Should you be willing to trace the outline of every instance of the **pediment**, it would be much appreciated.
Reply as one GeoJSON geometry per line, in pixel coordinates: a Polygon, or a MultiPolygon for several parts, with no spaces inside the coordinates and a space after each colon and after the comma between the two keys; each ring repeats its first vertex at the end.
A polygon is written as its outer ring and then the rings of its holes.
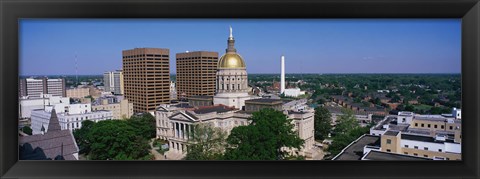
{"type": "Polygon", "coordinates": [[[194,119],[186,114],[182,113],[178,113],[176,114],[175,114],[170,117],[169,116],[170,120],[178,120],[182,121],[195,122],[195,120],[192,120],[194,119]]]}

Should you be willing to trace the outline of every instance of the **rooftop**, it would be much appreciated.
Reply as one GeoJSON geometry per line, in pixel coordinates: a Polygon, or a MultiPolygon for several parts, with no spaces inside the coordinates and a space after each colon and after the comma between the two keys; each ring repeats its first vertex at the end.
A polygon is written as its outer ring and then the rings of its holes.
{"type": "Polygon", "coordinates": [[[366,145],[373,146],[379,146],[380,144],[380,138],[379,136],[367,135],[363,135],[353,142],[348,146],[338,155],[336,157],[334,160],[359,160],[362,158],[363,154],[363,150],[366,145]]]}
{"type": "Polygon", "coordinates": [[[364,159],[371,160],[433,160],[429,158],[418,157],[394,153],[385,152],[373,150],[371,150],[364,158],[364,159]]]}
{"type": "Polygon", "coordinates": [[[390,130],[386,132],[385,131],[384,135],[393,136],[397,136],[399,133],[399,131],[390,131],[390,130]]]}
{"type": "Polygon", "coordinates": [[[261,98],[257,98],[259,99],[254,99],[246,100],[245,103],[265,103],[272,104],[276,103],[280,104],[284,102],[283,101],[279,99],[275,99],[261,98]]]}
{"type": "Polygon", "coordinates": [[[305,114],[308,112],[302,111],[288,110],[288,112],[287,110],[288,114],[305,114]]]}
{"type": "Polygon", "coordinates": [[[193,111],[197,114],[204,114],[213,112],[222,113],[231,111],[235,110],[234,108],[222,105],[218,105],[214,106],[203,106],[196,109],[193,111]]]}
{"type": "Polygon", "coordinates": [[[77,146],[73,136],[70,130],[63,130],[59,131],[53,131],[47,132],[43,135],[39,134],[38,135],[24,136],[19,136],[19,145],[23,145],[28,142],[34,149],[37,147],[42,148],[47,158],[54,158],[58,155],[62,155],[66,160],[76,160],[73,154],[78,152],[79,150],[77,146]]]}
{"type": "Polygon", "coordinates": [[[187,97],[190,99],[206,99],[211,100],[214,98],[212,96],[198,95],[196,96],[187,97]]]}
{"type": "MultiPolygon", "coordinates": [[[[78,153],[79,149],[76,143],[72,133],[70,130],[61,130],[61,128],[54,108],[51,112],[51,115],[47,131],[43,134],[38,135],[22,136],[19,137],[19,145],[23,146],[28,142],[32,148],[41,148],[44,152],[45,156],[52,159],[60,155],[66,160],[76,160],[73,154],[78,153]]],[[[28,156],[19,156],[24,157],[28,160],[28,156]]]]}
{"type": "MultiPolygon", "coordinates": [[[[434,137],[418,135],[406,134],[402,134],[401,137],[401,139],[410,140],[425,142],[436,143],[444,143],[444,141],[440,141],[436,140],[435,139],[434,137]]],[[[445,143],[446,142],[449,142],[454,143],[454,141],[450,139],[446,139],[445,143]]]]}

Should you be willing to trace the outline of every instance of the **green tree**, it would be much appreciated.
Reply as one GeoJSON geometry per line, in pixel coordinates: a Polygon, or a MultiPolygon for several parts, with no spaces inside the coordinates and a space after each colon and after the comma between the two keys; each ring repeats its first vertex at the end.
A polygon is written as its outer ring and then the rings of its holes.
{"type": "Polygon", "coordinates": [[[82,121],[82,127],[73,131],[74,138],[75,138],[80,151],[78,152],[81,153],[89,153],[90,151],[90,141],[88,141],[87,135],[95,124],[94,122],[89,120],[84,120],[86,121],[82,121]]]}
{"type": "Polygon", "coordinates": [[[140,116],[132,116],[129,120],[125,120],[129,123],[128,124],[135,128],[135,133],[140,136],[141,136],[146,139],[150,139],[155,137],[156,133],[156,124],[155,117],[154,117],[149,113],[144,113],[140,116]]]}
{"type": "Polygon", "coordinates": [[[32,129],[30,127],[26,126],[25,125],[22,129],[22,130],[25,134],[32,135],[32,129]]]}
{"type": "Polygon", "coordinates": [[[100,160],[149,160],[153,158],[148,149],[150,148],[148,141],[155,136],[155,118],[148,113],[142,115],[133,117],[127,120],[113,120],[101,121],[97,123],[87,120],[82,122],[82,128],[75,130],[73,133],[77,143],[80,149],[80,153],[86,153],[89,159],[100,160]]]}
{"type": "Polygon", "coordinates": [[[331,131],[332,127],[331,122],[332,121],[330,112],[324,107],[318,107],[315,109],[314,120],[314,129],[315,139],[319,140],[323,140],[328,137],[328,135],[331,131]]]}
{"type": "Polygon", "coordinates": [[[119,120],[108,120],[106,121],[101,121],[95,124],[91,130],[87,134],[87,140],[91,143],[89,157],[94,160],[128,160],[149,159],[149,147],[148,140],[136,134],[136,129],[125,121],[119,120]]]}
{"type": "Polygon", "coordinates": [[[396,103],[400,101],[401,100],[399,96],[398,95],[394,95],[390,101],[391,102],[396,103]]]}
{"type": "Polygon", "coordinates": [[[358,128],[359,126],[358,122],[354,115],[352,110],[348,109],[345,109],[341,112],[344,113],[340,116],[338,118],[336,122],[335,128],[334,128],[333,132],[335,135],[339,135],[344,134],[351,130],[358,128]]]}
{"type": "Polygon", "coordinates": [[[413,105],[408,104],[408,106],[407,104],[404,110],[406,111],[410,111],[413,112],[415,109],[413,105]]]}
{"type": "Polygon", "coordinates": [[[193,133],[189,134],[190,138],[188,141],[189,144],[187,148],[187,154],[184,160],[218,160],[222,159],[225,148],[226,142],[226,138],[227,134],[219,128],[214,127],[207,123],[201,123],[193,126],[193,133]]]}
{"type": "Polygon", "coordinates": [[[247,126],[240,126],[233,129],[227,139],[228,145],[224,157],[228,160],[282,160],[287,156],[287,152],[281,148],[286,147],[293,149],[298,149],[302,146],[304,142],[294,131],[294,126],[291,119],[289,119],[282,112],[267,108],[256,112],[249,118],[250,124],[247,126]]]}

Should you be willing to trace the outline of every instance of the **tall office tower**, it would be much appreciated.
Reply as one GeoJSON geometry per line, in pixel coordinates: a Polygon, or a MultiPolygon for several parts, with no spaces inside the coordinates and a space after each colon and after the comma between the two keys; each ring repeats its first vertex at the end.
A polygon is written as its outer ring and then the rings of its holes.
{"type": "Polygon", "coordinates": [[[142,112],[153,112],[161,104],[168,104],[170,101],[170,82],[169,59],[169,49],[155,48],[137,48],[133,49],[122,51],[123,61],[124,89],[124,97],[133,103],[133,109],[135,113],[142,112]]]}
{"type": "Polygon", "coordinates": [[[104,75],[104,84],[105,92],[112,92],[115,94],[124,94],[124,79],[123,72],[120,70],[116,70],[118,71],[105,72],[104,75]]]}
{"type": "Polygon", "coordinates": [[[47,79],[47,93],[45,94],[50,94],[53,96],[61,96],[66,97],[65,79],[47,79]]]}
{"type": "Polygon", "coordinates": [[[30,98],[39,98],[44,94],[50,94],[53,96],[60,96],[65,97],[66,95],[65,80],[63,79],[49,79],[45,78],[37,79],[31,78],[27,78],[25,79],[20,79],[19,84],[19,92],[20,97],[23,96],[27,96],[30,98]]]}
{"type": "Polygon", "coordinates": [[[192,96],[212,96],[215,94],[216,80],[216,74],[218,59],[218,52],[198,51],[193,52],[179,53],[176,54],[176,74],[177,72],[176,81],[177,81],[176,86],[177,93],[179,96],[188,98],[192,96]]]}
{"type": "Polygon", "coordinates": [[[281,87],[280,94],[283,94],[285,91],[285,60],[283,54],[281,57],[281,87]]]}

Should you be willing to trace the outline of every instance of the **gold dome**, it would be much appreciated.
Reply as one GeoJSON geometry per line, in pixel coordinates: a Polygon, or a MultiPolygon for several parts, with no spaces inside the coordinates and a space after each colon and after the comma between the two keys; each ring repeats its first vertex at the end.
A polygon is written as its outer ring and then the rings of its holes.
{"type": "Polygon", "coordinates": [[[218,63],[218,68],[245,68],[246,66],[244,61],[242,57],[236,53],[225,53],[220,59],[218,63]]]}

